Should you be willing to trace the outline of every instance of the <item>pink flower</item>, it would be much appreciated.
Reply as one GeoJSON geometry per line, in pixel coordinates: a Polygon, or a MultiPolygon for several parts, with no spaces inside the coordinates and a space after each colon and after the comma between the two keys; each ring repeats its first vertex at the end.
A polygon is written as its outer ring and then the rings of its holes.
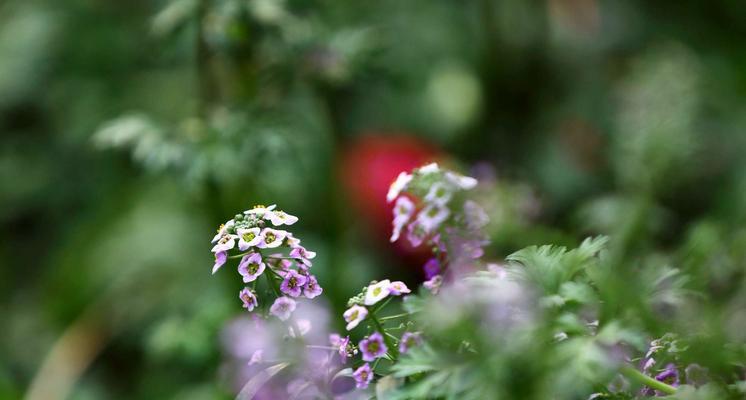
{"type": "Polygon", "coordinates": [[[214,254],[215,258],[215,262],[213,267],[212,270],[212,274],[216,273],[219,268],[223,265],[224,265],[227,260],[227,252],[225,251],[219,251],[214,254]]]}
{"type": "Polygon", "coordinates": [[[249,311],[251,311],[258,306],[257,296],[248,288],[243,288],[239,293],[239,297],[243,303],[243,307],[249,311]]]}
{"type": "Polygon", "coordinates": [[[289,319],[291,314],[296,308],[296,302],[290,298],[283,296],[276,299],[273,304],[270,308],[270,313],[278,318],[283,321],[289,319]]]}
{"type": "Polygon", "coordinates": [[[420,332],[405,332],[402,336],[399,345],[399,352],[403,354],[407,352],[411,348],[416,346],[420,344],[422,340],[420,332]]]}
{"type": "Polygon", "coordinates": [[[428,234],[418,221],[414,221],[408,225],[407,238],[413,247],[418,247],[422,244],[428,234]]]}
{"type": "Polygon", "coordinates": [[[234,226],[235,222],[235,221],[231,219],[227,222],[225,224],[221,224],[219,228],[218,229],[217,233],[213,238],[211,242],[211,243],[215,243],[219,240],[225,235],[227,234],[228,230],[234,226]]]}
{"type": "Polygon", "coordinates": [[[274,211],[270,212],[264,213],[264,217],[272,222],[272,224],[276,226],[285,225],[292,225],[298,221],[298,217],[288,214],[282,211],[274,211]]]}
{"type": "Polygon", "coordinates": [[[369,338],[364,339],[359,343],[359,347],[362,354],[362,359],[365,361],[373,361],[377,358],[383,357],[386,353],[388,349],[384,341],[382,334],[378,332],[375,332],[368,337],[369,338]]]}
{"type": "Polygon", "coordinates": [[[316,277],[312,275],[308,275],[306,283],[303,289],[303,293],[306,298],[312,299],[320,295],[324,291],[319,285],[316,277]]]}
{"type": "Polygon", "coordinates": [[[391,295],[398,296],[402,294],[406,294],[411,293],[411,291],[403,282],[399,281],[395,281],[390,283],[389,290],[391,295]]]}
{"type": "Polygon", "coordinates": [[[423,286],[427,289],[431,291],[434,295],[438,293],[442,285],[443,280],[441,275],[435,275],[429,280],[423,283],[423,286]]]}
{"type": "Polygon", "coordinates": [[[237,229],[236,232],[239,240],[238,245],[239,250],[244,251],[249,249],[250,247],[259,245],[263,239],[260,234],[260,228],[256,227],[248,229],[241,228],[237,229]]]}
{"type": "Polygon", "coordinates": [[[284,293],[293,297],[299,297],[301,294],[302,288],[306,283],[308,278],[305,276],[300,274],[294,270],[288,270],[280,287],[280,290],[284,293]]]}
{"type": "Polygon", "coordinates": [[[258,245],[259,248],[276,248],[282,245],[283,241],[287,235],[287,232],[282,230],[277,230],[270,228],[266,228],[260,233],[263,239],[258,245]]]}
{"type": "Polygon", "coordinates": [[[257,253],[251,253],[244,256],[239,264],[238,269],[239,274],[243,277],[243,282],[247,283],[255,280],[262,274],[265,269],[265,264],[262,260],[261,254],[257,253]]]}
{"type": "Polygon", "coordinates": [[[367,388],[369,384],[373,378],[373,372],[370,367],[370,366],[367,362],[360,367],[354,371],[353,376],[355,380],[357,388],[363,389],[367,388]]]}
{"type": "Polygon", "coordinates": [[[297,245],[299,246],[293,247],[289,254],[289,256],[298,260],[307,266],[311,266],[312,264],[310,260],[316,257],[316,252],[306,250],[303,246],[297,245]]]}
{"type": "Polygon", "coordinates": [[[223,251],[227,251],[235,247],[235,240],[237,237],[236,235],[228,234],[227,233],[222,236],[214,246],[211,251],[215,253],[223,251]]]}

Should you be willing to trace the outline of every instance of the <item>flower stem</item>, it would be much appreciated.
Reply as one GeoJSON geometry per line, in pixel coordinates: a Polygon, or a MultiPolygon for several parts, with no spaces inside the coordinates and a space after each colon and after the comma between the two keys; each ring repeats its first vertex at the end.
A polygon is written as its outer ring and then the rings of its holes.
{"type": "Polygon", "coordinates": [[[665,383],[652,378],[629,366],[623,366],[620,371],[623,375],[655,390],[668,394],[676,394],[676,388],[665,383]]]}
{"type": "Polygon", "coordinates": [[[406,313],[403,313],[399,314],[383,317],[379,319],[381,322],[395,319],[408,316],[410,314],[406,313]]]}

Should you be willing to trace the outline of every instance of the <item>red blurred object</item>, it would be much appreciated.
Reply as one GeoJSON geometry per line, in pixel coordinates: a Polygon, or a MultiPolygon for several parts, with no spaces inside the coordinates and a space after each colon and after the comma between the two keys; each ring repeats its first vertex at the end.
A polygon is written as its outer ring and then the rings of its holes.
{"type": "MultiPolygon", "coordinates": [[[[387,242],[391,234],[392,210],[394,205],[387,203],[386,196],[391,184],[401,172],[410,170],[441,158],[442,154],[436,147],[420,139],[404,134],[391,135],[367,134],[347,145],[341,157],[340,170],[345,189],[355,209],[372,227],[374,234],[387,242]]],[[[420,251],[410,248],[403,234],[396,247],[404,250],[409,253],[420,251]]]]}

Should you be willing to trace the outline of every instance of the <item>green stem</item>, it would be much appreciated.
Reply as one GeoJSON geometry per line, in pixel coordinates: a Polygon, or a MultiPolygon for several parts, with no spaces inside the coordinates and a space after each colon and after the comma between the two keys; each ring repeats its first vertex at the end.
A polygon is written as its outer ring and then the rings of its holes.
{"type": "Polygon", "coordinates": [[[371,310],[371,313],[375,313],[381,310],[391,301],[393,297],[389,296],[384,302],[375,307],[375,309],[371,310]]]}
{"type": "Polygon", "coordinates": [[[408,313],[402,313],[400,314],[399,314],[383,317],[379,319],[381,322],[395,319],[405,317],[409,315],[408,313]]]}
{"type": "Polygon", "coordinates": [[[652,378],[629,366],[623,366],[620,371],[623,375],[655,390],[668,394],[676,394],[676,388],[665,383],[652,378]]]}
{"type": "Polygon", "coordinates": [[[391,353],[394,360],[396,360],[398,354],[397,349],[389,336],[387,336],[386,332],[378,318],[377,318],[372,311],[369,315],[371,320],[375,326],[378,331],[380,332],[383,337],[385,343],[391,353]]]}

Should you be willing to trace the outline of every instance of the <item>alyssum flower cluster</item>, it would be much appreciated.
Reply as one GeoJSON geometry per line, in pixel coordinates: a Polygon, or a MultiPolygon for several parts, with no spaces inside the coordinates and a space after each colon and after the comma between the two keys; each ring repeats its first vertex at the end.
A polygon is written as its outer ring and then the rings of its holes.
{"type": "Polygon", "coordinates": [[[244,283],[249,284],[239,292],[239,297],[249,312],[260,306],[256,286],[259,278],[264,274],[269,288],[275,295],[275,299],[268,311],[281,320],[287,320],[296,308],[295,298],[302,296],[311,299],[323,293],[317,279],[310,271],[315,253],[304,248],[301,243],[290,231],[278,228],[292,225],[298,221],[297,217],[276,209],[275,204],[268,207],[257,206],[240,214],[220,226],[212,241],[215,260],[212,273],[216,272],[230,259],[240,259],[237,269],[244,283]]]}

